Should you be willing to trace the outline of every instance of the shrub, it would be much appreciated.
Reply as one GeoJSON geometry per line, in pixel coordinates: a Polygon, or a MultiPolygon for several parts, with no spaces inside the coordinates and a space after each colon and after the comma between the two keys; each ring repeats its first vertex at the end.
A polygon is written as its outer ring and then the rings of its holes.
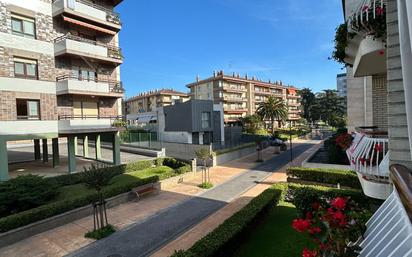
{"type": "Polygon", "coordinates": [[[177,169],[186,165],[187,165],[187,163],[176,159],[174,158],[168,158],[168,157],[163,159],[163,165],[167,166],[173,169],[177,169]]]}
{"type": "Polygon", "coordinates": [[[148,168],[153,167],[154,163],[154,161],[152,160],[146,160],[142,161],[134,162],[126,164],[126,172],[130,172],[134,171],[141,170],[148,168]]]}
{"type": "Polygon", "coordinates": [[[102,239],[109,236],[109,235],[113,234],[116,230],[113,226],[109,224],[109,225],[106,226],[100,229],[92,231],[87,232],[85,235],[86,238],[96,239],[97,240],[102,239]]]}
{"type": "Polygon", "coordinates": [[[186,251],[177,251],[172,257],[182,257],[184,256],[189,257],[199,257],[216,256],[223,253],[227,247],[232,247],[236,244],[236,240],[241,236],[242,232],[246,231],[261,214],[277,204],[282,194],[282,190],[278,188],[272,188],[266,190],[258,196],[256,197],[248,204],[239,211],[225,221],[213,231],[197,242],[189,249],[186,251]]]}
{"type": "Polygon", "coordinates": [[[328,154],[328,158],[330,163],[333,164],[339,164],[348,165],[349,163],[347,156],[345,151],[344,151],[337,145],[336,140],[336,138],[341,134],[336,133],[335,135],[328,139],[324,141],[324,147],[328,154]]]}
{"type": "Polygon", "coordinates": [[[5,182],[0,183],[0,216],[4,216],[33,208],[44,204],[57,195],[58,191],[57,192],[58,187],[57,184],[50,180],[47,180],[40,176],[34,175],[23,175],[5,182]]]}
{"type": "MultiPolygon", "coordinates": [[[[85,206],[99,199],[99,195],[95,192],[91,192],[71,199],[59,201],[47,204],[28,210],[11,215],[0,219],[0,232],[4,232],[23,226],[27,225],[33,222],[48,218],[74,209],[85,206]]],[[[134,188],[145,184],[157,182],[159,179],[158,175],[145,178],[135,178],[132,180],[126,180],[121,183],[109,185],[102,190],[102,193],[105,198],[109,198],[129,191],[134,188]]]]}
{"type": "Polygon", "coordinates": [[[323,183],[337,185],[338,183],[342,186],[345,186],[360,189],[361,187],[357,176],[355,172],[348,170],[330,169],[310,168],[294,167],[288,169],[288,175],[292,176],[299,179],[307,181],[323,183]]]}
{"type": "Polygon", "coordinates": [[[191,165],[185,164],[185,165],[176,169],[175,168],[175,173],[178,174],[183,174],[189,172],[193,171],[192,170],[192,169],[191,165]]]}
{"type": "Polygon", "coordinates": [[[380,201],[369,198],[364,195],[361,191],[357,190],[344,190],[321,186],[307,186],[296,184],[289,184],[288,188],[289,190],[289,194],[292,199],[293,204],[295,205],[298,212],[302,216],[312,209],[311,203],[317,202],[323,206],[326,206],[328,200],[337,197],[349,197],[358,203],[362,203],[367,209],[371,209],[371,205],[376,203],[380,204],[380,201]]]}

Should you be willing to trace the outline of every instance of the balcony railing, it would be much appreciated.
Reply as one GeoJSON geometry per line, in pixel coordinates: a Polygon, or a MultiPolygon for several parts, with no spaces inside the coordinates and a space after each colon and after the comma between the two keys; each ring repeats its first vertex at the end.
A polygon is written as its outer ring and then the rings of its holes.
{"type": "Polygon", "coordinates": [[[394,185],[394,189],[390,195],[366,224],[367,228],[363,239],[359,244],[362,250],[360,251],[359,256],[372,256],[376,257],[399,256],[412,256],[412,180],[411,171],[405,167],[400,165],[392,165],[390,175],[394,185]]]}
{"type": "Polygon", "coordinates": [[[99,83],[107,83],[109,86],[109,91],[112,93],[124,93],[124,89],[121,81],[117,81],[108,79],[94,78],[88,78],[90,77],[83,78],[82,76],[78,76],[71,74],[64,74],[66,75],[61,75],[56,77],[56,81],[59,82],[59,81],[72,80],[85,81],[99,83]]]}
{"type": "Polygon", "coordinates": [[[353,32],[358,32],[363,31],[366,35],[371,34],[375,32],[371,26],[369,22],[370,19],[374,19],[380,15],[383,15],[386,10],[386,0],[360,0],[358,6],[355,11],[352,15],[348,20],[349,26],[353,32]]]}
{"type": "Polygon", "coordinates": [[[79,42],[102,47],[107,48],[107,55],[106,57],[122,60],[123,58],[121,51],[121,48],[118,47],[114,45],[110,44],[103,43],[73,35],[69,33],[67,34],[59,37],[54,40],[55,43],[57,43],[64,40],[71,40],[79,42]]]}
{"type": "Polygon", "coordinates": [[[233,86],[223,86],[223,90],[228,91],[242,92],[246,92],[247,90],[246,88],[233,86]]]}
{"type": "Polygon", "coordinates": [[[109,23],[110,22],[120,25],[121,25],[120,16],[120,14],[104,7],[100,5],[89,1],[83,0],[77,0],[75,1],[83,4],[94,8],[103,11],[107,13],[106,19],[109,23]]]}

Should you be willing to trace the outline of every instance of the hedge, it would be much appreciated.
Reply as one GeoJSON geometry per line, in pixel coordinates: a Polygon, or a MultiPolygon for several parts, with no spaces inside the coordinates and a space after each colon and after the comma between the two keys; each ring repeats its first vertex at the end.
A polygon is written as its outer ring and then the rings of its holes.
{"type": "MultiPolygon", "coordinates": [[[[59,201],[44,205],[22,212],[11,215],[0,219],[0,232],[4,232],[44,219],[87,205],[94,201],[98,200],[98,195],[96,192],[92,192],[73,199],[59,201]]],[[[104,197],[108,198],[127,192],[136,187],[150,183],[153,183],[159,181],[159,176],[152,176],[147,178],[139,179],[137,178],[132,181],[114,186],[110,186],[110,185],[102,190],[104,197]]]]}
{"type": "Polygon", "coordinates": [[[294,167],[288,169],[288,176],[292,176],[292,177],[306,181],[323,183],[328,184],[337,185],[338,183],[342,186],[345,186],[354,188],[361,189],[361,185],[357,176],[355,172],[348,170],[331,169],[311,168],[294,167]]]}
{"type": "Polygon", "coordinates": [[[223,253],[226,247],[236,245],[237,238],[246,230],[250,227],[250,226],[259,216],[270,208],[277,205],[282,195],[282,190],[274,187],[269,189],[268,189],[255,198],[239,211],[225,221],[213,231],[197,242],[192,247],[186,251],[179,251],[172,255],[174,257],[199,257],[216,256],[223,253]]]}

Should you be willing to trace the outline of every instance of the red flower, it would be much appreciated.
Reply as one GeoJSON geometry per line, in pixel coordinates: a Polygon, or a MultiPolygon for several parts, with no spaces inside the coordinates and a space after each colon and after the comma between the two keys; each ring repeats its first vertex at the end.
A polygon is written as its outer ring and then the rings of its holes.
{"type": "Polygon", "coordinates": [[[343,210],[345,207],[347,202],[346,199],[345,199],[341,197],[336,197],[338,198],[334,198],[331,202],[331,206],[332,206],[337,209],[339,210],[343,210]]]}
{"type": "Polygon", "coordinates": [[[384,151],[383,150],[383,146],[380,142],[379,144],[376,144],[375,147],[375,151],[380,152],[384,151]]]}
{"type": "Polygon", "coordinates": [[[334,213],[334,212],[333,208],[328,208],[327,210],[328,214],[333,215],[334,213]]]}
{"type": "Polygon", "coordinates": [[[310,228],[310,222],[308,220],[300,219],[294,219],[292,223],[292,227],[297,231],[299,232],[303,232],[310,228]]]}
{"type": "Polygon", "coordinates": [[[318,227],[312,227],[309,229],[309,233],[312,234],[320,233],[321,231],[322,230],[318,227]]]}
{"type": "Polygon", "coordinates": [[[317,202],[313,202],[311,206],[313,208],[311,209],[318,210],[320,208],[320,204],[317,202]]]}
{"type": "Polygon", "coordinates": [[[365,11],[367,11],[369,8],[370,7],[366,5],[364,6],[363,6],[362,10],[365,11]]]}
{"type": "Polygon", "coordinates": [[[385,53],[385,51],[384,50],[380,50],[379,53],[379,55],[383,56],[385,53]]]}
{"type": "Polygon", "coordinates": [[[307,220],[311,220],[313,217],[312,213],[311,212],[307,212],[306,214],[306,218],[307,220]]]}
{"type": "Polygon", "coordinates": [[[317,255],[317,251],[315,250],[312,251],[306,248],[303,250],[302,257],[316,257],[317,255]]]}
{"type": "Polygon", "coordinates": [[[376,10],[376,14],[379,16],[383,15],[384,11],[384,8],[382,7],[377,7],[376,10]]]}

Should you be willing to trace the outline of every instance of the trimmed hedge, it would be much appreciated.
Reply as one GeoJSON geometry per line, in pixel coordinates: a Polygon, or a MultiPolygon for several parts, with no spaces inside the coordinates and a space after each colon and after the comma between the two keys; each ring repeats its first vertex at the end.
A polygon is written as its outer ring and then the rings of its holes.
{"type": "MultiPolygon", "coordinates": [[[[99,199],[97,192],[92,192],[72,199],[59,201],[44,205],[22,212],[11,215],[0,219],[0,232],[4,232],[44,219],[87,205],[99,199]]],[[[158,182],[159,178],[158,175],[141,179],[136,178],[132,181],[117,185],[110,185],[102,190],[104,197],[108,198],[127,192],[136,187],[150,183],[158,182]]]]}
{"type": "Polygon", "coordinates": [[[274,187],[266,190],[258,196],[251,200],[251,202],[225,221],[213,231],[197,242],[192,247],[186,251],[179,251],[172,255],[174,257],[198,257],[217,256],[222,255],[226,248],[231,246],[236,245],[236,239],[241,236],[242,232],[248,229],[250,226],[259,216],[270,208],[277,205],[282,195],[282,190],[274,187]]]}
{"type": "Polygon", "coordinates": [[[337,185],[338,183],[342,186],[353,187],[351,188],[362,189],[358,178],[354,171],[346,170],[332,169],[310,168],[294,167],[288,169],[288,175],[301,180],[329,184],[337,185]]]}
{"type": "MultiPolygon", "coordinates": [[[[170,158],[160,159],[140,161],[118,166],[110,166],[102,168],[112,172],[114,177],[111,184],[104,188],[102,191],[104,198],[109,198],[127,192],[136,187],[155,182],[164,179],[191,171],[191,166],[187,163],[170,158]],[[133,173],[145,172],[144,170],[155,166],[160,166],[163,164],[174,170],[158,175],[141,178],[129,176],[133,173]],[[123,176],[128,178],[122,178],[123,176]]],[[[44,219],[81,207],[85,206],[99,199],[97,192],[87,192],[71,199],[59,200],[41,206],[0,218],[0,233],[5,232],[44,219]]],[[[61,187],[74,185],[82,183],[81,173],[75,173],[43,179],[57,184],[61,187]]]]}

